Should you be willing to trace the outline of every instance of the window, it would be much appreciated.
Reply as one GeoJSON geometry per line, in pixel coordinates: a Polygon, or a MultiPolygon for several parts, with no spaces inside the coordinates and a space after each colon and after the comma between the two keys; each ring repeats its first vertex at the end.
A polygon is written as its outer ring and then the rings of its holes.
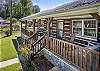
{"type": "Polygon", "coordinates": [[[96,37],[96,20],[85,20],[84,23],[84,36],[96,37]]]}
{"type": "Polygon", "coordinates": [[[73,25],[72,30],[73,28],[73,32],[76,36],[80,36],[92,38],[97,38],[97,21],[95,19],[91,19],[89,20],[74,20],[72,21],[73,25]]]}
{"type": "Polygon", "coordinates": [[[82,21],[73,21],[73,34],[74,32],[77,36],[81,36],[82,34],[82,21]]]}

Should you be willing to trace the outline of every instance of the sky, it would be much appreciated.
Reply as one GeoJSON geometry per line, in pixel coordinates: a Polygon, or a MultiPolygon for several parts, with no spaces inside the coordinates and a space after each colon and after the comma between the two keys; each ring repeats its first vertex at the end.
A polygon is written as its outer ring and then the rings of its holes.
{"type": "Polygon", "coordinates": [[[34,5],[38,5],[39,6],[41,11],[49,9],[54,8],[63,4],[68,3],[76,0],[32,0],[33,4],[34,5]]]}

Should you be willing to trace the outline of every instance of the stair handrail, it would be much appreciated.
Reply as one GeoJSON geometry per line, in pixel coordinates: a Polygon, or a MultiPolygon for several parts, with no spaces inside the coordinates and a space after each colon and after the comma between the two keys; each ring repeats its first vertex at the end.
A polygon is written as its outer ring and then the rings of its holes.
{"type": "Polygon", "coordinates": [[[46,34],[44,34],[41,38],[32,44],[32,46],[34,46],[40,41],[44,38],[45,38],[46,34]]]}

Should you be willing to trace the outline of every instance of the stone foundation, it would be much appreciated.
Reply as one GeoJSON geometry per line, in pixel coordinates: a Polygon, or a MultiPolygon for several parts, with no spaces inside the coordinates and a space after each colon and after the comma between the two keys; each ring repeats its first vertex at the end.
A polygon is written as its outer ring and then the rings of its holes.
{"type": "Polygon", "coordinates": [[[43,55],[53,64],[53,65],[58,67],[63,71],[82,71],[80,68],[76,67],[73,65],[67,63],[59,57],[54,54],[48,50],[44,48],[45,49],[41,49],[43,50],[38,54],[43,55]]]}

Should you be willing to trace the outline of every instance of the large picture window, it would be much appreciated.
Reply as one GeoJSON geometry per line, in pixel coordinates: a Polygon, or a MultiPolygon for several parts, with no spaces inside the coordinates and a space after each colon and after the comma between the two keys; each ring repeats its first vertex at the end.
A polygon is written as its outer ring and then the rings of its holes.
{"type": "Polygon", "coordinates": [[[91,38],[97,38],[97,21],[94,19],[89,19],[87,20],[73,20],[72,22],[73,28],[72,26],[73,34],[75,34],[77,36],[81,36],[91,38]]]}

